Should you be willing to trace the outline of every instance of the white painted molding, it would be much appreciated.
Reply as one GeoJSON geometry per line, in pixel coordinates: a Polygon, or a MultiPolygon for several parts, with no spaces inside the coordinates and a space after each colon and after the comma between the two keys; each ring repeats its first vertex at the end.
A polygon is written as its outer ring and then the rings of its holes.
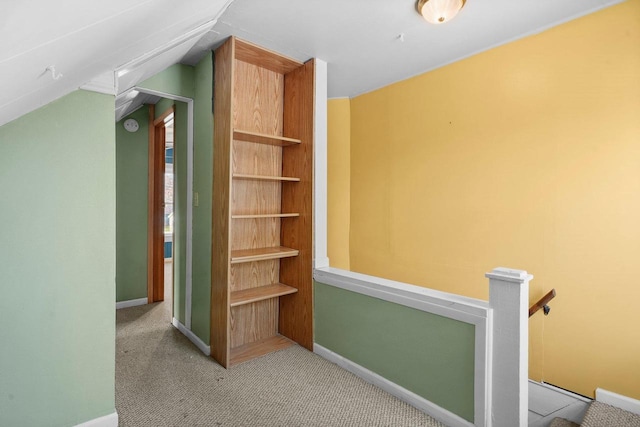
{"type": "Polygon", "coordinates": [[[314,260],[314,263],[315,269],[319,269],[328,268],[330,265],[329,258],[327,257],[317,258],[317,256],[314,260]]]}
{"type": "Polygon", "coordinates": [[[529,282],[534,277],[524,271],[499,267],[485,275],[489,279],[489,303],[494,310],[493,314],[492,353],[492,405],[491,418],[494,425],[499,426],[526,427],[528,423],[528,310],[529,282]]]}
{"type": "Polygon", "coordinates": [[[148,299],[149,298],[146,297],[142,298],[117,302],[116,303],[116,309],[120,309],[137,306],[144,305],[148,304],[148,299]]]}
{"type": "Polygon", "coordinates": [[[486,319],[491,308],[486,301],[466,297],[408,284],[331,267],[315,269],[313,278],[319,282],[387,301],[396,303],[468,323],[476,324],[480,319],[486,319]]]}
{"type": "Polygon", "coordinates": [[[206,345],[202,340],[189,329],[175,318],[172,318],[172,325],[177,329],[191,341],[201,351],[207,356],[211,356],[210,346],[206,345]]]}
{"type": "Polygon", "coordinates": [[[629,397],[599,388],[596,388],[596,401],[607,404],[632,413],[640,415],[640,401],[629,397]]]}
{"type": "Polygon", "coordinates": [[[474,325],[475,329],[474,368],[474,426],[491,426],[492,372],[493,368],[492,357],[493,312],[488,303],[484,301],[399,282],[330,267],[314,270],[314,279],[321,283],[434,314],[474,325]]]}
{"type": "Polygon", "coordinates": [[[327,252],[327,94],[328,90],[327,75],[327,63],[320,59],[315,59],[314,104],[314,190],[313,194],[314,212],[314,268],[322,268],[330,266],[327,252]]]}
{"type": "Polygon", "coordinates": [[[187,196],[186,204],[187,208],[186,217],[186,243],[185,302],[185,319],[186,327],[189,331],[191,327],[192,299],[192,270],[193,246],[192,242],[193,232],[193,179],[194,131],[194,100],[191,98],[140,87],[135,87],[128,90],[135,90],[141,93],[157,96],[173,100],[187,103],[188,112],[187,115],[187,196]]]}
{"type": "Polygon", "coordinates": [[[191,330],[192,304],[192,291],[193,251],[193,189],[194,149],[194,101],[191,100],[187,102],[188,110],[187,145],[187,193],[186,206],[187,210],[186,227],[187,231],[186,240],[186,268],[185,313],[185,319],[186,327],[191,330]]]}
{"type": "Polygon", "coordinates": [[[453,413],[400,386],[348,359],[314,342],[314,353],[339,366],[366,381],[380,388],[401,400],[433,417],[448,426],[455,427],[471,427],[475,425],[453,413]]]}
{"type": "Polygon", "coordinates": [[[80,87],[80,89],[96,92],[109,95],[116,95],[115,73],[112,71],[107,72],[94,78],[90,81],[80,87]]]}
{"type": "Polygon", "coordinates": [[[117,411],[115,411],[108,415],[93,419],[83,423],[76,425],[76,427],[118,427],[118,416],[117,411]]]}

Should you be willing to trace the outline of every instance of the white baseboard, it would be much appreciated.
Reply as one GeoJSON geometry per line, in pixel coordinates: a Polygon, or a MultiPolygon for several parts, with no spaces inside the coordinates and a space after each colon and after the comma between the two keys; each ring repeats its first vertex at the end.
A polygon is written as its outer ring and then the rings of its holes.
{"type": "Polygon", "coordinates": [[[76,427],[118,427],[118,416],[117,411],[115,411],[108,415],[93,419],[83,423],[77,425],[76,427]]]}
{"type": "Polygon", "coordinates": [[[207,356],[211,356],[210,346],[206,345],[203,341],[184,325],[175,318],[173,318],[172,322],[173,326],[179,330],[183,334],[207,356]]]}
{"type": "Polygon", "coordinates": [[[472,423],[410,391],[398,385],[350,360],[314,342],[314,352],[324,358],[334,363],[370,383],[380,388],[450,427],[474,427],[472,423]]]}
{"type": "Polygon", "coordinates": [[[145,297],[143,298],[135,299],[131,300],[116,302],[116,309],[120,309],[125,308],[137,306],[144,305],[148,303],[148,299],[149,298],[145,297]]]}
{"type": "Polygon", "coordinates": [[[596,391],[596,401],[597,401],[616,407],[632,413],[640,415],[640,401],[629,397],[614,393],[603,389],[597,388],[596,391]]]}

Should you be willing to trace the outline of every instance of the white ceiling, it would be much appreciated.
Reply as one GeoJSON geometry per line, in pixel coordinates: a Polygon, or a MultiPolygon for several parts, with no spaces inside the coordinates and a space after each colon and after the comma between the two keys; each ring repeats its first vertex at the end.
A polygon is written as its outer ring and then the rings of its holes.
{"type": "Polygon", "coordinates": [[[300,60],[317,57],[328,62],[329,97],[351,97],[455,61],[495,46],[539,31],[616,3],[622,0],[469,0],[455,20],[440,26],[429,25],[415,12],[415,0],[189,0],[181,3],[171,0],[111,0],[107,2],[92,2],[84,0],[22,0],[5,2],[0,22],[0,125],[89,83],[113,88],[115,72],[118,94],[176,62],[195,64],[207,50],[218,45],[229,35],[236,35],[300,60]],[[45,69],[51,65],[62,77],[57,80],[45,69]]]}
{"type": "Polygon", "coordinates": [[[352,97],[444,65],[515,39],[534,33],[616,3],[621,0],[468,0],[456,18],[443,25],[430,25],[415,11],[416,0],[235,0],[214,26],[220,40],[232,34],[301,60],[316,56],[328,62],[328,79],[329,97],[352,97]],[[404,41],[399,40],[402,33],[404,41]]]}

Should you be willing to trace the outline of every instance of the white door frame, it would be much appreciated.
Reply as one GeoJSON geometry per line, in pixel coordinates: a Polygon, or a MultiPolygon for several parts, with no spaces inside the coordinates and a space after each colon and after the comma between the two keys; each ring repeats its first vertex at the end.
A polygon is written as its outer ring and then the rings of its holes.
{"type": "Polygon", "coordinates": [[[193,139],[194,131],[194,99],[182,96],[140,87],[133,87],[131,90],[150,95],[157,96],[175,101],[185,102],[187,106],[187,184],[186,235],[186,274],[185,285],[186,289],[185,306],[185,325],[187,329],[191,330],[192,292],[192,260],[193,216],[193,149],[194,143],[193,139]]]}

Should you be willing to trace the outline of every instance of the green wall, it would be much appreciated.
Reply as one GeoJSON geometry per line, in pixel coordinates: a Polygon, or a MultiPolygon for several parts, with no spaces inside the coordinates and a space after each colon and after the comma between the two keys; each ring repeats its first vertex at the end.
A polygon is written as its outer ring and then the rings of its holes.
{"type": "Polygon", "coordinates": [[[195,67],[194,144],[194,192],[198,193],[199,203],[194,207],[193,222],[193,250],[192,313],[192,331],[208,345],[210,341],[210,302],[211,280],[211,248],[212,214],[213,118],[213,58],[210,51],[195,67]]]}
{"type": "Polygon", "coordinates": [[[474,417],[474,325],[461,322],[324,284],[316,282],[314,288],[315,342],[332,351],[364,367],[471,422],[474,417]]]}
{"type": "Polygon", "coordinates": [[[0,127],[0,192],[2,200],[0,210],[0,311],[4,324],[0,331],[0,426],[70,426],[114,412],[115,338],[115,167],[114,100],[112,96],[83,91],[77,91],[0,127]]]}
{"type": "Polygon", "coordinates": [[[116,284],[116,301],[123,301],[147,297],[147,214],[148,180],[148,107],[145,106],[116,123],[116,284]],[[134,133],[126,131],[123,126],[123,122],[129,118],[137,120],[140,126],[138,131],[134,133]]]}
{"type": "Polygon", "coordinates": [[[168,93],[191,98],[195,98],[194,75],[194,67],[181,64],[175,64],[141,83],[137,86],[168,93]]]}

